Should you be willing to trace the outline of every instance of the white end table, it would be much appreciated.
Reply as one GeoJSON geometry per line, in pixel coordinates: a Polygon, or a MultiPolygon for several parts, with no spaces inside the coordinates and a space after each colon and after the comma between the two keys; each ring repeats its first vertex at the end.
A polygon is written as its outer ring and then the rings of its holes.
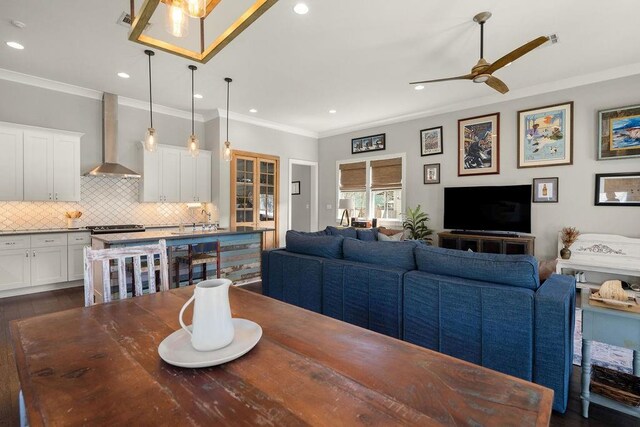
{"type": "Polygon", "coordinates": [[[596,341],[633,350],[633,372],[634,376],[640,376],[640,314],[593,306],[589,305],[589,290],[584,288],[581,292],[582,324],[582,368],[581,385],[582,415],[587,419],[590,401],[591,402],[640,418],[640,408],[635,408],[594,393],[590,393],[591,363],[591,341],[596,341]]]}

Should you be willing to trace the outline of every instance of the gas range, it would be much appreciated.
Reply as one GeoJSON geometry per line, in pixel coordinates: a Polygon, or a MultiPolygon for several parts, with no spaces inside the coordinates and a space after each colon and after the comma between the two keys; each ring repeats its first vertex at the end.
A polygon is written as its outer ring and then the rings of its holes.
{"type": "Polygon", "coordinates": [[[126,224],[128,225],[110,225],[90,226],[86,227],[91,233],[96,235],[101,234],[123,233],[136,232],[145,232],[145,226],[143,225],[126,224]]]}

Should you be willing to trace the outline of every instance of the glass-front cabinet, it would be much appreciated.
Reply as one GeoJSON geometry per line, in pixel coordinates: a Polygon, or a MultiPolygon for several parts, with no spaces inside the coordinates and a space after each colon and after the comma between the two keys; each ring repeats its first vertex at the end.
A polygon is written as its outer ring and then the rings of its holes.
{"type": "MultiPolygon", "coordinates": [[[[234,151],[232,158],[231,179],[232,185],[231,204],[231,226],[246,226],[277,229],[278,221],[278,183],[279,161],[278,157],[254,153],[234,151]]],[[[264,233],[263,248],[277,247],[277,232],[264,233]]]]}

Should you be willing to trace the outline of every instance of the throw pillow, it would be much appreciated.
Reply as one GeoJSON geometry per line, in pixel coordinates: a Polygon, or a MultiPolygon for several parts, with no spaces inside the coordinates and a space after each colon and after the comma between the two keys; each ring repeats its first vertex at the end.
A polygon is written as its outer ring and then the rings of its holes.
{"type": "Polygon", "coordinates": [[[327,258],[341,259],[343,256],[343,242],[344,238],[341,236],[315,236],[302,234],[298,232],[289,230],[286,234],[286,250],[290,252],[327,258]]]}
{"type": "Polygon", "coordinates": [[[363,241],[355,239],[345,238],[343,246],[344,259],[356,262],[360,262],[388,267],[398,268],[406,270],[412,270],[416,268],[414,255],[413,251],[416,246],[415,242],[411,241],[394,242],[372,241],[363,241]]]}
{"type": "Polygon", "coordinates": [[[378,236],[378,240],[381,241],[399,241],[403,240],[404,232],[399,232],[399,233],[391,235],[387,235],[383,233],[379,233],[378,236]]]}
{"type": "Polygon", "coordinates": [[[373,228],[374,229],[356,229],[357,234],[357,238],[358,240],[367,241],[376,241],[378,233],[377,234],[377,229],[373,228]]]}
{"type": "Polygon", "coordinates": [[[334,236],[339,235],[343,237],[348,238],[346,237],[357,239],[357,233],[356,229],[351,227],[347,228],[339,228],[331,226],[328,226],[326,229],[329,235],[333,235],[334,236]]]}
{"type": "Polygon", "coordinates": [[[291,230],[289,231],[294,231],[299,234],[309,236],[323,236],[330,235],[325,227],[325,230],[322,230],[314,232],[305,232],[301,231],[291,230]]]}
{"type": "Polygon", "coordinates": [[[547,260],[539,261],[539,275],[540,283],[543,283],[547,279],[554,273],[556,269],[557,259],[547,260]]]}

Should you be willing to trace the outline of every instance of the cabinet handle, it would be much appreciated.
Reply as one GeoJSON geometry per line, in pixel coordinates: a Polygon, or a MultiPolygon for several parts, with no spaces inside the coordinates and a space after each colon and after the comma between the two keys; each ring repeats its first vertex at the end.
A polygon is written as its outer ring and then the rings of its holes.
{"type": "Polygon", "coordinates": [[[36,257],[36,253],[34,250],[32,253],[33,258],[34,257],[36,257]]]}
{"type": "Polygon", "coordinates": [[[29,252],[30,251],[26,250],[26,258],[30,257],[29,256],[29,252]]]}
{"type": "Polygon", "coordinates": [[[49,193],[49,200],[52,200],[52,195],[53,194],[49,193]]]}
{"type": "Polygon", "coordinates": [[[56,191],[55,196],[55,200],[58,200],[58,194],[56,191]]]}
{"type": "Polygon", "coordinates": [[[5,245],[14,245],[17,243],[13,242],[5,242],[5,245]]]}
{"type": "Polygon", "coordinates": [[[50,243],[56,241],[54,240],[44,240],[45,243],[50,243]]]}

